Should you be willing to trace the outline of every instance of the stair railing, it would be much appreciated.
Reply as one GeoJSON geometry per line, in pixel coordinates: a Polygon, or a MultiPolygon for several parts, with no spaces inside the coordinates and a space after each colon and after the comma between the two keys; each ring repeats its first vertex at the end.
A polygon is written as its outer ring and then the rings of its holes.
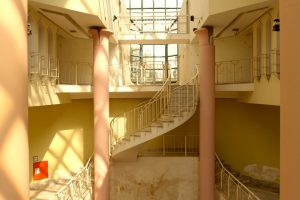
{"type": "Polygon", "coordinates": [[[215,154],[216,160],[216,183],[218,188],[222,193],[226,195],[227,199],[234,199],[238,200],[242,199],[253,200],[260,200],[260,198],[258,197],[251,191],[241,182],[230,172],[225,168],[217,154],[215,154]]]}
{"type": "Polygon", "coordinates": [[[68,181],[66,185],[65,185],[56,193],[56,197],[60,200],[77,199],[85,199],[85,198],[89,193],[92,197],[93,175],[93,158],[94,156],[92,155],[87,162],[84,168],[80,170],[77,174],[68,181]]]}
{"type": "Polygon", "coordinates": [[[110,126],[111,130],[110,139],[111,154],[113,150],[115,145],[122,141],[130,138],[130,136],[135,136],[150,127],[151,124],[157,121],[165,114],[167,115],[172,114],[179,114],[185,111],[191,111],[191,109],[195,109],[197,104],[198,98],[198,72],[196,66],[194,74],[191,80],[184,84],[176,87],[172,89],[170,75],[159,91],[155,95],[153,98],[140,104],[132,109],[117,116],[111,121],[110,126]]]}
{"type": "Polygon", "coordinates": [[[157,118],[163,111],[166,107],[168,103],[169,98],[171,89],[171,82],[169,77],[163,85],[158,93],[151,99],[147,101],[143,102],[132,109],[117,116],[112,120],[110,124],[111,132],[110,138],[111,142],[111,149],[116,144],[121,141],[125,138],[130,137],[130,135],[135,133],[141,131],[149,126],[151,122],[155,121],[157,118]]]}

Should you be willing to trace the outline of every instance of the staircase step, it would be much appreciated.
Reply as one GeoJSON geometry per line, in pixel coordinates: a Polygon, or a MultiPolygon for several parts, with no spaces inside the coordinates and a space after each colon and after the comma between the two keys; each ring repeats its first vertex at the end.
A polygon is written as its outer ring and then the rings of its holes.
{"type": "Polygon", "coordinates": [[[151,127],[150,127],[143,129],[142,132],[152,132],[152,131],[151,127]]]}
{"type": "Polygon", "coordinates": [[[133,133],[135,134],[131,134],[130,136],[134,137],[138,137],[142,136],[138,133],[133,133]]]}
{"type": "Polygon", "coordinates": [[[130,141],[130,138],[126,137],[125,137],[121,140],[124,141],[130,141]]]}
{"type": "Polygon", "coordinates": [[[163,127],[163,124],[160,122],[155,122],[150,125],[152,127],[163,127]]]}
{"type": "Polygon", "coordinates": [[[162,118],[157,121],[162,122],[173,122],[175,120],[170,118],[171,119],[164,118],[166,119],[162,118]]]}

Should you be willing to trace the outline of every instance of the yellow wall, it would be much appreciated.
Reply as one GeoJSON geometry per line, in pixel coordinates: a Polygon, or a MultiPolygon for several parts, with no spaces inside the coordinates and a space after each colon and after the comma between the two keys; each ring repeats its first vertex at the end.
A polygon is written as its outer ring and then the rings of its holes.
{"type": "Polygon", "coordinates": [[[73,100],[73,103],[51,106],[35,107],[29,108],[29,132],[30,164],[30,176],[32,176],[32,156],[38,156],[40,160],[47,160],[49,165],[49,176],[52,176],[66,172],[73,171],[77,171],[80,167],[84,165],[93,151],[93,100],[73,100]]]}
{"type": "Polygon", "coordinates": [[[275,106],[261,105],[257,105],[240,103],[232,99],[217,99],[216,104],[216,151],[225,162],[231,165],[234,169],[241,170],[246,166],[250,164],[258,164],[258,167],[267,166],[279,168],[279,115],[279,107],[275,106]]]}
{"type": "Polygon", "coordinates": [[[111,121],[117,115],[127,111],[134,107],[136,105],[142,102],[147,100],[148,99],[138,98],[134,99],[126,98],[111,98],[109,104],[109,116],[111,121]]]}
{"type": "MultiPolygon", "coordinates": [[[[45,56],[46,66],[49,55],[48,48],[49,45],[48,42],[49,33],[52,33],[52,57],[57,60],[57,32],[59,29],[58,27],[46,18],[41,15],[31,8],[29,8],[30,12],[29,11],[28,21],[30,22],[32,29],[32,34],[28,38],[28,54],[30,59],[32,53],[39,53],[43,56],[45,56]],[[44,34],[44,37],[42,41],[39,41],[39,34],[40,34],[39,30],[43,30],[44,34]],[[41,29],[38,27],[41,26],[41,29]]],[[[31,75],[27,78],[29,79],[28,84],[28,106],[54,105],[53,104],[69,103],[70,99],[67,94],[61,95],[57,95],[55,92],[55,85],[54,87],[55,80],[47,77],[42,77],[37,74],[31,75]]],[[[32,62],[35,63],[37,66],[37,62],[32,62]]],[[[29,69],[30,71],[30,64],[29,69]]]]}

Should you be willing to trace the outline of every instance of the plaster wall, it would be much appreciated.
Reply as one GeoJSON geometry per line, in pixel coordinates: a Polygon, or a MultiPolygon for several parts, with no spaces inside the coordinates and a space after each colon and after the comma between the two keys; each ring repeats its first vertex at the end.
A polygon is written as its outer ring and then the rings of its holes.
{"type": "MultiPolygon", "coordinates": [[[[57,32],[59,28],[54,24],[34,10],[30,8],[29,19],[32,29],[32,34],[28,38],[28,47],[29,67],[29,71],[35,69],[30,67],[33,65],[36,67],[38,66],[37,57],[32,57],[33,54],[38,53],[45,58],[45,66],[48,67],[48,63],[49,53],[56,62],[57,56],[57,32]],[[52,39],[49,41],[49,34],[52,35],[52,39]],[[42,33],[43,37],[40,37],[42,33]]],[[[30,74],[28,80],[28,106],[37,106],[58,104],[71,102],[69,96],[65,94],[57,95],[55,92],[55,79],[51,78],[48,76],[42,76],[36,73],[37,74],[30,74]]]]}
{"type": "Polygon", "coordinates": [[[29,137],[30,177],[32,177],[32,161],[33,156],[38,156],[39,160],[43,160],[48,161],[49,171],[49,177],[68,176],[70,172],[75,172],[86,163],[93,151],[93,125],[93,100],[73,100],[72,103],[51,106],[33,107],[29,108],[29,137]]]}
{"type": "Polygon", "coordinates": [[[132,200],[140,199],[147,200],[157,199],[164,200],[174,199],[181,200],[194,200],[198,199],[198,157],[141,157],[135,162],[124,162],[112,163],[111,168],[111,181],[110,198],[113,200],[117,200],[121,199],[132,200]]]}
{"type": "MultiPolygon", "coordinates": [[[[264,60],[261,61],[262,69],[262,74],[261,78],[257,78],[255,73],[256,67],[255,63],[253,63],[254,73],[253,71],[254,77],[254,92],[241,93],[240,97],[240,101],[245,103],[249,103],[271,105],[275,105],[280,106],[280,82],[279,75],[275,72],[276,68],[274,59],[271,54],[271,70],[272,72],[269,80],[266,75],[266,65],[264,60]]],[[[253,30],[253,58],[269,53],[271,51],[280,50],[279,39],[279,32],[271,31],[270,39],[271,39],[270,49],[267,51],[267,35],[266,33],[267,29],[271,29],[272,21],[269,27],[267,24],[267,20],[271,20],[278,17],[278,6],[269,12],[271,13],[265,15],[258,21],[254,23],[252,28],[253,30]],[[260,44],[258,41],[260,36],[260,44]]]]}
{"type": "Polygon", "coordinates": [[[278,106],[263,105],[259,105],[240,103],[233,99],[216,99],[216,151],[221,158],[235,169],[241,171],[248,165],[256,164],[261,171],[263,166],[267,166],[275,168],[279,168],[279,144],[280,140],[279,135],[279,119],[280,115],[278,106]]]}

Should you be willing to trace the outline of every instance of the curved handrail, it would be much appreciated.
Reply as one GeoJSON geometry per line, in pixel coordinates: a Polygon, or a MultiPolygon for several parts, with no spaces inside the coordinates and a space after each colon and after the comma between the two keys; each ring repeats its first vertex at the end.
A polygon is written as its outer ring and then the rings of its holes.
{"type": "Polygon", "coordinates": [[[111,154],[115,145],[120,142],[124,139],[136,134],[140,131],[142,131],[149,127],[152,123],[158,120],[166,111],[171,111],[169,109],[174,101],[179,105],[180,109],[179,112],[185,111],[181,109],[183,107],[184,107],[189,109],[197,104],[198,86],[197,78],[198,76],[198,72],[196,68],[192,79],[184,84],[172,89],[171,86],[171,80],[169,76],[166,81],[159,91],[150,100],[143,102],[135,107],[124,113],[120,114],[113,118],[110,124],[111,132],[110,136],[111,154]],[[192,102],[189,97],[189,96],[193,95],[192,102]],[[189,86],[195,86],[191,89],[189,89],[189,86]],[[184,95],[181,94],[184,93],[184,95]]]}
{"type": "Polygon", "coordinates": [[[79,196],[77,197],[82,197],[86,191],[91,191],[92,187],[92,165],[94,154],[95,153],[93,153],[88,160],[85,166],[74,176],[68,181],[66,185],[65,185],[57,192],[55,196],[59,199],[62,200],[66,199],[70,199],[69,197],[73,198],[79,196]]]}
{"type": "MultiPolygon", "coordinates": [[[[229,183],[230,179],[236,185],[235,194],[237,197],[237,199],[239,199],[238,197],[239,193],[239,189],[244,192],[246,193],[248,199],[253,200],[260,200],[260,198],[258,197],[251,191],[241,182],[230,172],[225,168],[217,154],[215,154],[216,160],[216,167],[219,166],[221,173],[220,171],[220,176],[221,188],[222,190],[223,173],[227,174],[228,179],[227,182],[229,183]]],[[[230,192],[230,186],[228,183],[227,188],[227,192],[228,198],[229,200],[230,192]]]]}

